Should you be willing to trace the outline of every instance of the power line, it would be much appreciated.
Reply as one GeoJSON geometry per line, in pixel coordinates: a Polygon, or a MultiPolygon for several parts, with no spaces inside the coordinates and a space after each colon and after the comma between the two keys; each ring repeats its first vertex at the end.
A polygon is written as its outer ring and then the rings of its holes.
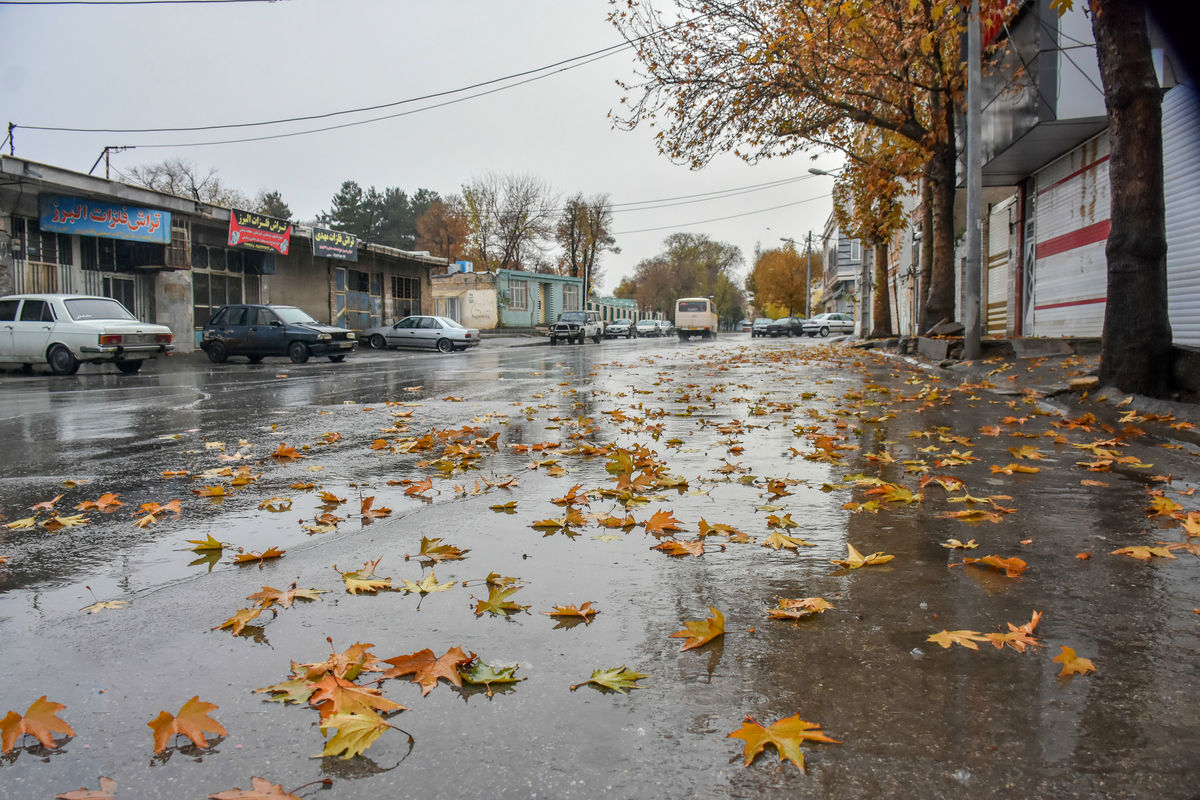
{"type": "Polygon", "coordinates": [[[651,200],[611,204],[615,212],[650,210],[661,206],[652,206],[648,208],[619,208],[623,206],[644,205],[648,204],[667,203],[678,201],[698,202],[695,198],[721,199],[726,196],[731,196],[766,189],[774,188],[814,177],[810,175],[794,177],[729,189],[651,200]]]}
{"type": "Polygon", "coordinates": [[[107,6],[130,5],[172,5],[195,4],[232,3],[267,3],[282,2],[286,0],[43,0],[0,0],[0,5],[47,6],[86,5],[102,5],[107,6]]]}
{"type": "Polygon", "coordinates": [[[832,194],[824,194],[802,200],[787,203],[767,208],[720,217],[694,221],[664,226],[626,231],[614,232],[613,236],[631,235],[633,234],[683,228],[759,214],[820,200],[830,198],[832,194]]]}
{"type": "MultiPolygon", "coordinates": [[[[587,64],[606,56],[632,47],[641,42],[716,13],[710,12],[630,40],[538,67],[449,90],[378,104],[337,111],[254,122],[196,126],[141,128],[86,128],[59,126],[17,125],[24,129],[57,132],[88,133],[150,133],[191,132],[243,128],[309,121],[384,109],[466,92],[499,83],[535,75],[531,80],[539,79],[587,64]]],[[[49,5],[53,3],[153,3],[168,4],[186,2],[276,2],[280,0],[52,0],[42,3],[32,2],[36,5],[49,5]]],[[[238,143],[257,139],[242,139],[200,144],[238,143]]],[[[0,0],[0,4],[27,2],[31,0],[0,0]]],[[[361,122],[369,122],[392,118],[385,116],[361,122]]],[[[318,132],[335,128],[321,128],[311,132],[318,132]]],[[[510,85],[515,87],[527,82],[523,81],[510,85]]],[[[304,132],[278,135],[300,135],[304,132]]],[[[442,105],[435,105],[427,108],[438,108],[442,105]]],[[[484,95],[476,94],[467,99],[484,95]]]]}

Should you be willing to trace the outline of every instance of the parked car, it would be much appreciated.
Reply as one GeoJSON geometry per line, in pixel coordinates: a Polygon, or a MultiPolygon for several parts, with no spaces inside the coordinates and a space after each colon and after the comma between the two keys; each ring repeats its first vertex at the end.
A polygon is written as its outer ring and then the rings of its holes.
{"type": "Polygon", "coordinates": [[[666,336],[674,335],[675,329],[671,321],[667,319],[658,320],[658,323],[661,335],[666,336]]]}
{"type": "Polygon", "coordinates": [[[629,338],[636,338],[637,334],[636,327],[632,320],[627,318],[622,318],[610,322],[605,326],[603,334],[604,338],[616,338],[620,337],[629,338]]]}
{"type": "Polygon", "coordinates": [[[355,332],[339,327],[320,323],[295,306],[255,304],[231,304],[220,308],[204,323],[201,346],[213,363],[223,363],[230,355],[244,355],[253,363],[259,363],[267,356],[288,356],[293,363],[305,363],[311,355],[328,356],[331,361],[342,362],[358,345],[355,332]]]}
{"type": "Polygon", "coordinates": [[[636,335],[640,337],[658,337],[662,335],[662,329],[659,324],[659,320],[649,319],[642,319],[635,325],[636,335]]]}
{"type": "Polygon", "coordinates": [[[768,335],[768,327],[774,321],[766,317],[755,318],[752,324],[751,333],[752,338],[764,337],[768,335]]]}
{"type": "Polygon", "coordinates": [[[752,328],[752,324],[751,320],[747,319],[743,319],[739,324],[740,332],[751,332],[752,328]]]}
{"type": "Polygon", "coordinates": [[[599,343],[604,331],[602,322],[598,311],[562,311],[557,321],[550,328],[550,345],[556,345],[561,338],[569,342],[574,341],[582,345],[585,338],[591,338],[594,343],[599,343]]]}
{"type": "Polygon", "coordinates": [[[767,335],[773,337],[785,336],[789,337],[794,336],[801,336],[803,332],[802,326],[804,321],[803,319],[794,317],[785,317],[772,321],[767,327],[767,335]]]}
{"type": "Polygon", "coordinates": [[[812,318],[804,321],[802,328],[804,333],[809,336],[815,336],[828,337],[831,333],[838,334],[846,334],[853,333],[854,327],[854,319],[850,314],[831,312],[819,314],[812,318]]]}
{"type": "Polygon", "coordinates": [[[0,363],[19,364],[29,369],[36,364],[46,364],[55,375],[73,375],[82,363],[112,362],[122,373],[133,374],[139,370],[145,360],[170,352],[173,348],[173,332],[166,326],[141,322],[118,301],[107,297],[71,294],[22,294],[0,297],[0,363]]]}
{"type": "Polygon", "coordinates": [[[416,315],[407,317],[391,325],[367,329],[361,336],[372,349],[383,349],[395,347],[435,348],[444,353],[462,350],[479,345],[481,340],[479,330],[465,327],[453,319],[437,316],[416,315]]]}

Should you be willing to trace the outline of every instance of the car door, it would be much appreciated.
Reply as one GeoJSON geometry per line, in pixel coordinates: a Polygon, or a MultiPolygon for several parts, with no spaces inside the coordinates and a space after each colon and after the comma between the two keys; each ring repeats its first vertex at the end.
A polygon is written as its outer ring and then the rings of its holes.
{"type": "Polygon", "coordinates": [[[22,302],[17,318],[12,324],[13,350],[16,359],[25,363],[41,362],[45,360],[46,350],[53,332],[55,323],[51,305],[47,300],[26,298],[22,302]]]}
{"type": "Polygon", "coordinates": [[[413,346],[413,328],[420,318],[416,317],[406,317],[393,325],[388,331],[385,337],[388,346],[402,346],[409,347],[413,346]]]}
{"type": "Polygon", "coordinates": [[[15,355],[13,349],[13,334],[14,326],[20,301],[16,299],[0,300],[0,362],[10,362],[15,361],[15,355]]]}
{"type": "Polygon", "coordinates": [[[222,343],[230,354],[241,354],[246,352],[248,328],[246,320],[248,310],[246,306],[238,305],[224,307],[223,311],[213,318],[212,329],[215,333],[214,338],[222,343]]]}
{"type": "Polygon", "coordinates": [[[287,341],[286,327],[282,321],[274,312],[267,308],[248,308],[247,352],[254,355],[281,355],[286,353],[287,341]]]}
{"type": "Polygon", "coordinates": [[[433,317],[421,317],[415,330],[418,346],[431,348],[435,347],[441,332],[441,324],[433,317]]]}

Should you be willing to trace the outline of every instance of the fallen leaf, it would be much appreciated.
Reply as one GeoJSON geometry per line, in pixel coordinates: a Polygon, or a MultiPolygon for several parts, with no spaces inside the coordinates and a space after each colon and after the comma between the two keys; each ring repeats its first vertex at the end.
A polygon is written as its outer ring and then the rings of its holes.
{"type": "Polygon", "coordinates": [[[492,697],[492,684],[512,684],[524,680],[515,676],[515,672],[519,665],[514,665],[505,667],[491,666],[477,659],[469,664],[466,669],[460,668],[459,675],[464,683],[476,685],[484,685],[487,690],[487,696],[492,697]]]}
{"type": "MultiPolygon", "coordinates": [[[[117,782],[111,777],[99,776],[99,790],[90,790],[82,787],[77,790],[64,793],[55,796],[55,800],[115,800],[115,793],[117,782]]],[[[224,797],[217,800],[225,800],[224,797]]]]}
{"type": "Polygon", "coordinates": [[[336,563],[333,567],[342,577],[348,593],[355,594],[362,592],[374,594],[381,590],[393,590],[390,577],[379,578],[375,576],[375,571],[382,557],[372,561],[365,562],[362,570],[339,572],[336,563]]]}
{"type": "Polygon", "coordinates": [[[1052,659],[1054,662],[1064,664],[1058,677],[1067,677],[1074,674],[1086,674],[1096,669],[1093,663],[1090,659],[1077,656],[1073,648],[1062,645],[1060,654],[1052,659]]]}
{"type": "Polygon", "coordinates": [[[797,550],[799,546],[814,547],[815,545],[797,537],[792,537],[775,530],[761,543],[761,546],[776,549],[786,549],[797,550]]]}
{"type": "Polygon", "coordinates": [[[256,607],[248,609],[240,609],[231,617],[211,630],[217,630],[226,628],[230,628],[232,633],[236,635],[240,634],[248,623],[259,616],[266,607],[256,607]]]}
{"type": "Polygon", "coordinates": [[[942,547],[950,549],[974,549],[979,546],[973,538],[964,543],[959,541],[958,539],[950,538],[944,542],[940,543],[942,547]]]}
{"type": "Polygon", "coordinates": [[[1118,554],[1149,562],[1153,557],[1172,559],[1176,558],[1167,547],[1160,546],[1130,546],[1111,551],[1112,554],[1118,554]]]}
{"type": "Polygon", "coordinates": [[[847,543],[848,555],[846,560],[831,560],[831,563],[849,569],[856,569],[864,566],[884,564],[892,560],[894,555],[885,554],[882,552],[875,552],[868,555],[864,556],[855,549],[852,544],[847,543]]]}
{"type": "Polygon", "coordinates": [[[725,634],[725,619],[723,613],[710,605],[709,609],[714,615],[701,621],[684,621],[685,629],[671,634],[669,638],[681,638],[686,639],[680,651],[696,648],[725,634]]]}
{"type": "Polygon", "coordinates": [[[205,732],[223,736],[229,735],[224,727],[208,715],[219,707],[215,704],[200,701],[198,695],[184,703],[177,716],[162,710],[156,718],[147,724],[153,732],[155,754],[162,753],[173,735],[184,735],[198,747],[206,749],[212,747],[204,736],[205,732]]]}
{"type": "Polygon", "coordinates": [[[265,561],[281,557],[287,552],[276,547],[272,546],[265,551],[261,553],[254,551],[239,553],[233,558],[233,563],[241,564],[258,562],[260,568],[265,561]]]}
{"type": "Polygon", "coordinates": [[[407,655],[384,660],[393,667],[382,674],[381,680],[413,675],[412,681],[421,686],[423,696],[427,695],[437,686],[439,679],[446,679],[454,686],[461,687],[462,683],[458,669],[476,657],[474,653],[467,654],[461,647],[456,646],[448,650],[440,657],[435,657],[432,650],[427,648],[407,655]]]}
{"type": "Polygon", "coordinates": [[[590,622],[592,616],[598,613],[598,609],[593,608],[593,601],[587,601],[580,605],[555,605],[551,611],[541,613],[555,617],[578,617],[582,618],[586,621],[590,622]]]}
{"type": "Polygon", "coordinates": [[[977,642],[988,641],[987,637],[977,631],[965,630],[958,630],[954,631],[944,630],[936,634],[930,635],[926,640],[939,644],[946,650],[954,643],[973,650],[979,650],[977,642]]]}
{"type": "Polygon", "coordinates": [[[764,609],[768,617],[775,619],[788,619],[795,620],[821,613],[834,607],[831,603],[819,597],[811,597],[807,598],[779,598],[777,607],[764,609]]]}
{"type": "Polygon", "coordinates": [[[360,755],[368,749],[390,725],[379,714],[369,713],[344,713],[332,715],[324,721],[320,728],[323,734],[332,729],[337,731],[326,743],[324,750],[314,758],[339,755],[343,761],[360,755]]]}
{"type": "Polygon", "coordinates": [[[964,557],[963,564],[982,564],[1005,572],[1006,577],[1013,578],[1019,577],[1027,568],[1027,563],[1018,557],[1002,558],[997,555],[990,555],[980,558],[964,557]]]}
{"type": "Polygon", "coordinates": [[[769,726],[765,727],[747,715],[740,729],[730,733],[727,738],[739,738],[745,742],[744,750],[745,766],[749,766],[768,743],[777,749],[781,762],[785,759],[791,761],[804,772],[805,766],[801,745],[804,740],[828,743],[842,743],[829,737],[820,729],[820,725],[801,720],[798,714],[778,721],[769,726]]]}
{"type": "Polygon", "coordinates": [[[282,785],[273,783],[261,777],[252,776],[251,780],[252,790],[243,790],[238,787],[207,796],[209,800],[302,800],[299,796],[284,791],[282,785]]]}
{"type": "Polygon", "coordinates": [[[628,669],[625,665],[617,668],[602,668],[594,671],[588,680],[570,687],[571,691],[588,684],[615,691],[623,694],[632,689],[640,689],[645,687],[638,685],[637,681],[650,677],[648,674],[644,674],[628,669]]]}
{"type": "Polygon", "coordinates": [[[408,593],[419,593],[423,595],[430,593],[444,591],[449,589],[455,585],[457,581],[451,581],[443,583],[438,583],[435,575],[431,570],[430,574],[423,579],[418,584],[403,578],[403,587],[399,590],[408,593]]]}
{"type": "Polygon", "coordinates": [[[476,598],[477,604],[474,612],[477,617],[486,612],[493,615],[504,615],[528,608],[509,599],[522,587],[516,586],[503,587],[495,585],[489,585],[489,594],[486,600],[476,598]]]}
{"type": "Polygon", "coordinates": [[[23,716],[11,710],[0,720],[0,754],[9,753],[22,735],[31,735],[43,746],[49,749],[58,749],[52,734],[60,733],[66,736],[76,736],[75,731],[63,720],[56,715],[67,707],[63,704],[50,701],[43,695],[32,703],[23,716]]]}

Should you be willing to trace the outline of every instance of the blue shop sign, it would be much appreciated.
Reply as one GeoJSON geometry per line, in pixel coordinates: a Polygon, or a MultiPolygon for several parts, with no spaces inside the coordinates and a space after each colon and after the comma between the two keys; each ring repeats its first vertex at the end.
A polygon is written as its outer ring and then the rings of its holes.
{"type": "Polygon", "coordinates": [[[103,237],[154,243],[169,244],[171,237],[171,212],[121,205],[85,198],[44,194],[39,196],[39,224],[42,231],[103,237]]]}

